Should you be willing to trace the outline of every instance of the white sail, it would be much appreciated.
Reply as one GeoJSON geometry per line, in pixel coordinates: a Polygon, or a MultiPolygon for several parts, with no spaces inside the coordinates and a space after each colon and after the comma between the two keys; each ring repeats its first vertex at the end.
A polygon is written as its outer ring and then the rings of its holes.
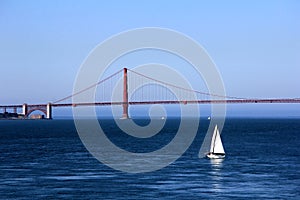
{"type": "Polygon", "coordinates": [[[225,153],[221,139],[220,134],[218,129],[217,131],[215,143],[214,149],[213,153],[218,153],[225,154],[225,153]]]}
{"type": "Polygon", "coordinates": [[[215,140],[217,133],[218,129],[217,128],[217,124],[214,129],[213,134],[211,139],[210,152],[214,152],[215,140]]]}
{"type": "Polygon", "coordinates": [[[210,152],[214,153],[225,154],[225,153],[222,143],[219,131],[217,127],[217,125],[216,125],[214,130],[211,143],[210,152]]]}

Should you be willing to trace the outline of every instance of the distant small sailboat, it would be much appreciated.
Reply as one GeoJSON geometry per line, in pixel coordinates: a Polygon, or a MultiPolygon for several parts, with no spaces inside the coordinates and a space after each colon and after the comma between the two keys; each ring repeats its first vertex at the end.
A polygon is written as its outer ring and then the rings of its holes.
{"type": "Polygon", "coordinates": [[[210,151],[207,155],[208,158],[213,159],[221,159],[225,158],[225,153],[221,139],[219,131],[217,125],[216,125],[214,129],[213,135],[211,140],[210,151]]]}

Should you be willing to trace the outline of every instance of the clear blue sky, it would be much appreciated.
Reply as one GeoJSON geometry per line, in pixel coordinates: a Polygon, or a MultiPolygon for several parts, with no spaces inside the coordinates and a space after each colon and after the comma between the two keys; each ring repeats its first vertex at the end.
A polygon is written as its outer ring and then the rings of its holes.
{"type": "MultiPolygon", "coordinates": [[[[204,47],[217,65],[223,78],[227,94],[231,96],[252,97],[260,98],[293,97],[300,97],[300,11],[300,1],[184,1],[62,1],[58,0],[44,1],[0,0],[0,73],[1,77],[0,92],[0,104],[26,103],[42,103],[56,100],[67,95],[72,92],[74,80],[80,65],[89,53],[96,45],[110,36],[129,29],[145,27],[160,27],[174,29],[191,37],[204,47]]],[[[286,107],[290,111],[300,110],[298,105],[281,105],[281,109],[286,107]]]]}

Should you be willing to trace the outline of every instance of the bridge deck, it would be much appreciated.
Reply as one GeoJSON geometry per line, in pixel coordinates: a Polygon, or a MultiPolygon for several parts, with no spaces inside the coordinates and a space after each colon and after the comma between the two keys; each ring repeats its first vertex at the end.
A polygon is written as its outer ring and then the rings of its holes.
{"type": "MultiPolygon", "coordinates": [[[[268,103],[266,104],[275,103],[300,103],[300,99],[234,99],[232,100],[197,100],[189,101],[191,100],[175,101],[132,101],[127,103],[130,105],[143,105],[152,104],[234,104],[255,103],[268,103]]],[[[50,104],[54,107],[59,107],[90,106],[99,106],[118,105],[122,105],[126,102],[95,102],[91,103],[64,103],[50,104]]],[[[18,104],[19,105],[0,105],[0,108],[22,108],[22,105],[18,104]]],[[[48,104],[30,104],[27,106],[32,107],[44,107],[48,104]]]]}

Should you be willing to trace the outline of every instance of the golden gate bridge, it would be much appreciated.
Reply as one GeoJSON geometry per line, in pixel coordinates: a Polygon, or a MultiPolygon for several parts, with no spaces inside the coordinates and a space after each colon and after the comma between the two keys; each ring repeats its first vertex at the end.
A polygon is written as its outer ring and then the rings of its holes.
{"type": "Polygon", "coordinates": [[[47,119],[52,119],[52,109],[58,107],[94,106],[107,106],[120,105],[123,109],[122,118],[129,118],[129,114],[128,111],[129,105],[163,104],[232,104],[255,103],[264,103],[268,104],[273,103],[300,103],[300,98],[244,98],[229,96],[225,96],[189,89],[153,78],[136,71],[124,68],[106,78],[79,91],[51,103],[39,104],[30,104],[0,105],[0,109],[2,109],[4,113],[9,110],[13,110],[13,112],[22,114],[25,118],[35,111],[39,111],[45,114],[47,119]],[[99,89],[99,100],[92,102],[65,102],[71,100],[75,96],[83,93],[96,87],[99,89]],[[112,101],[110,92],[112,92],[115,84],[123,78],[122,99],[116,101],[112,101]],[[142,87],[129,98],[128,97],[128,91],[130,88],[131,84],[136,85],[143,85],[150,81],[152,82],[151,87],[146,88],[142,87]],[[179,98],[170,91],[170,89],[179,91],[179,98]],[[191,98],[195,94],[197,99],[191,98]],[[127,74],[131,73],[131,77],[127,74]]]}

